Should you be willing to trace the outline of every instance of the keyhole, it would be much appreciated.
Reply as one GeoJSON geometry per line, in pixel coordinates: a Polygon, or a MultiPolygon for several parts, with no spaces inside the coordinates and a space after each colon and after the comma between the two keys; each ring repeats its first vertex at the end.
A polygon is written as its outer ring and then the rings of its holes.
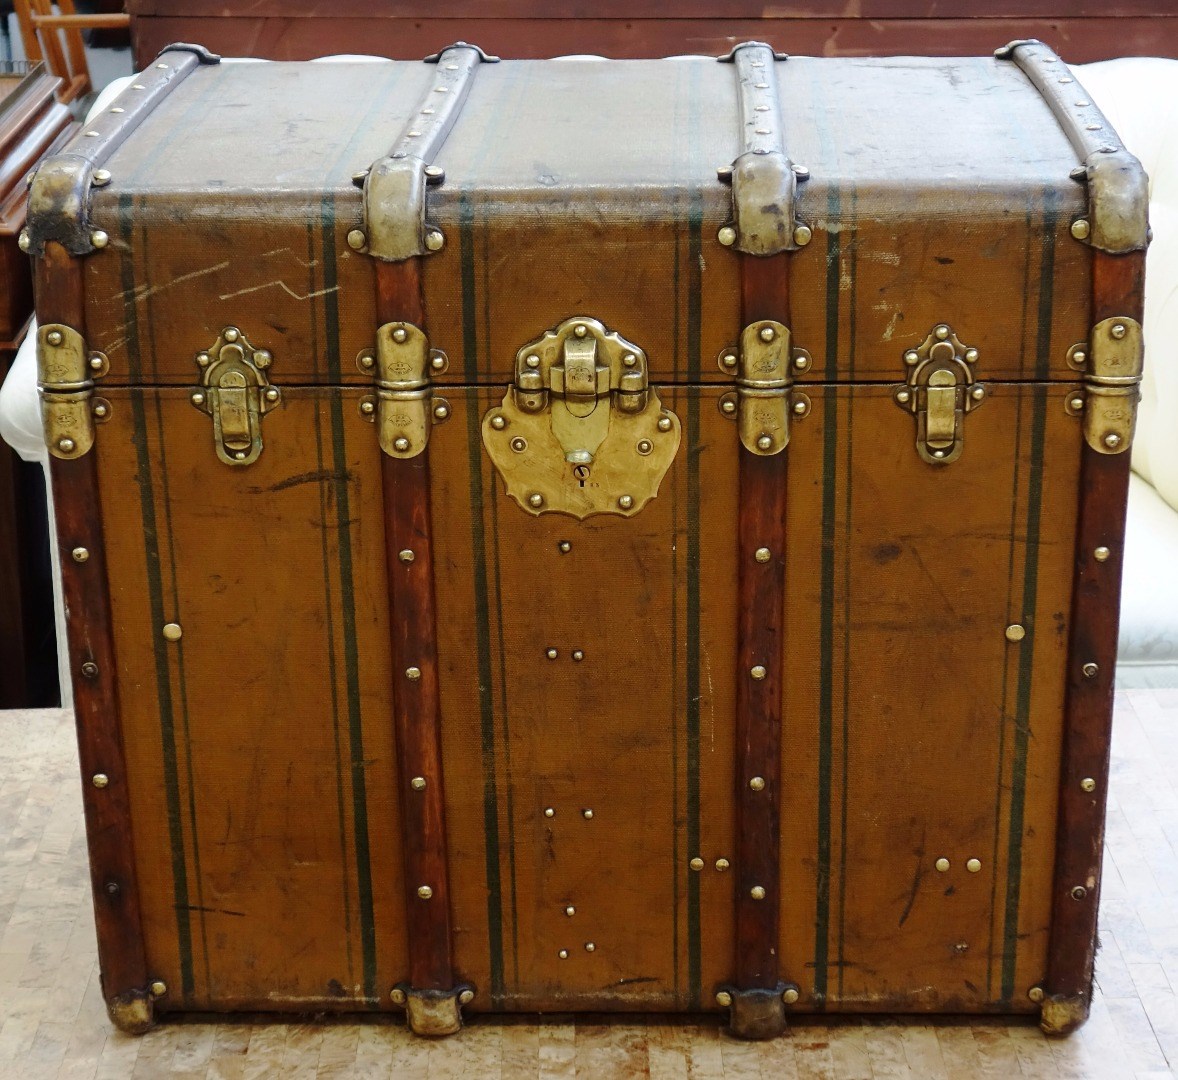
{"type": "Polygon", "coordinates": [[[574,466],[573,472],[579,482],[579,486],[584,487],[586,481],[590,475],[590,467],[585,464],[579,464],[574,466]]]}

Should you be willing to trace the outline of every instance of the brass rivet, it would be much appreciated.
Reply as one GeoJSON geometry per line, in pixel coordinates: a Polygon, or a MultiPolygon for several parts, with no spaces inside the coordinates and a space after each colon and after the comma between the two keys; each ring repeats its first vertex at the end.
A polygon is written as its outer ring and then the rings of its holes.
{"type": "Polygon", "coordinates": [[[61,332],[56,330],[52,330],[47,333],[46,338],[48,344],[52,346],[58,346],[62,344],[63,340],[63,336],[61,332]]]}
{"type": "Polygon", "coordinates": [[[594,818],[594,811],[589,808],[585,808],[582,812],[583,817],[587,820],[590,820],[594,818]]]}
{"type": "Polygon", "coordinates": [[[544,816],[548,818],[553,818],[555,815],[555,811],[553,807],[549,807],[544,809],[544,816]]]}
{"type": "Polygon", "coordinates": [[[571,550],[571,544],[568,540],[558,542],[558,548],[561,553],[569,553],[571,550]]]}
{"type": "Polygon", "coordinates": [[[596,947],[594,942],[586,942],[584,947],[586,951],[591,953],[594,952],[596,947]]]}
{"type": "Polygon", "coordinates": [[[765,342],[772,342],[776,336],[775,330],[769,326],[764,326],[759,332],[760,339],[765,342]]]}
{"type": "Polygon", "coordinates": [[[766,785],[765,779],[759,776],[755,776],[749,780],[749,788],[754,791],[762,791],[766,785]]]}
{"type": "Polygon", "coordinates": [[[950,862],[946,857],[941,857],[936,860],[935,865],[936,870],[940,872],[947,872],[950,868],[950,862]]]}
{"type": "Polygon", "coordinates": [[[546,651],[546,656],[549,660],[553,660],[557,659],[558,655],[558,650],[555,648],[548,648],[546,651]]]}
{"type": "Polygon", "coordinates": [[[767,672],[766,668],[762,665],[755,665],[750,670],[751,677],[755,680],[761,680],[765,679],[767,672]]]}
{"type": "Polygon", "coordinates": [[[205,367],[210,363],[211,357],[207,352],[197,353],[196,360],[199,367],[205,367]]]}
{"type": "Polygon", "coordinates": [[[1108,448],[1113,449],[1119,446],[1122,440],[1119,434],[1111,432],[1104,436],[1103,442],[1108,448]]]}
{"type": "Polygon", "coordinates": [[[976,873],[980,871],[982,866],[980,860],[976,858],[969,858],[966,863],[966,870],[971,873],[976,873]]]}
{"type": "Polygon", "coordinates": [[[538,508],[542,506],[544,502],[544,499],[542,495],[538,493],[534,493],[529,496],[528,501],[533,508],[538,508]]]}
{"type": "Polygon", "coordinates": [[[949,337],[950,331],[949,327],[943,323],[935,327],[934,332],[935,337],[939,340],[945,340],[949,337]]]}
{"type": "Polygon", "coordinates": [[[534,369],[540,367],[540,357],[534,354],[530,354],[525,359],[525,363],[527,367],[534,369]]]}
{"type": "Polygon", "coordinates": [[[431,887],[427,885],[418,886],[417,893],[418,897],[424,900],[430,899],[433,895],[433,891],[431,887]]]}
{"type": "Polygon", "coordinates": [[[31,239],[27,229],[22,229],[18,237],[18,246],[22,252],[27,253],[31,248],[31,239]]]}
{"type": "Polygon", "coordinates": [[[1110,328],[1110,334],[1113,338],[1118,340],[1122,339],[1126,336],[1127,330],[1126,326],[1121,323],[1114,323],[1110,328]]]}
{"type": "Polygon", "coordinates": [[[98,169],[93,173],[92,180],[94,185],[100,187],[105,186],[110,183],[112,176],[109,170],[103,169],[98,169]]]}
{"type": "Polygon", "coordinates": [[[406,138],[416,138],[421,136],[421,131],[417,130],[411,130],[406,133],[406,138]]]}
{"type": "Polygon", "coordinates": [[[72,439],[67,437],[63,437],[58,440],[57,445],[59,449],[64,453],[71,453],[76,447],[76,442],[72,439]]]}
{"type": "Polygon", "coordinates": [[[419,776],[411,778],[411,788],[416,791],[421,791],[425,789],[427,785],[427,781],[424,777],[419,776]]]}
{"type": "MultiPolygon", "coordinates": [[[[191,396],[192,403],[197,406],[202,406],[205,401],[205,396],[203,392],[199,391],[194,391],[191,396]]],[[[363,403],[361,404],[361,412],[364,412],[363,403]]]]}
{"type": "Polygon", "coordinates": [[[721,411],[727,415],[730,415],[735,413],[737,409],[737,404],[735,400],[729,399],[722,400],[720,404],[721,411]]]}
{"type": "Polygon", "coordinates": [[[575,662],[579,662],[583,661],[584,657],[584,652],[579,649],[572,651],[572,658],[575,662]]]}
{"type": "Polygon", "coordinates": [[[1090,793],[1094,791],[1096,787],[1096,781],[1090,777],[1085,777],[1080,782],[1080,786],[1083,791],[1090,793]]]}
{"type": "Polygon", "coordinates": [[[390,993],[390,998],[394,1004],[403,1005],[407,1002],[407,996],[404,990],[397,988],[393,988],[390,993]]]}
{"type": "Polygon", "coordinates": [[[524,451],[527,447],[527,441],[522,437],[517,436],[511,440],[510,444],[512,451],[519,453],[524,451]]]}
{"type": "Polygon", "coordinates": [[[490,421],[491,427],[497,430],[503,430],[507,425],[506,419],[501,415],[494,415],[490,421]]]}
{"type": "Polygon", "coordinates": [[[131,88],[135,90],[142,91],[146,89],[146,85],[139,83],[134,83],[131,88]]]}
{"type": "Polygon", "coordinates": [[[1084,240],[1089,236],[1090,228],[1089,223],[1086,219],[1080,218],[1072,222],[1070,229],[1073,237],[1079,240],[1084,240]]]}
{"type": "Polygon", "coordinates": [[[719,872],[726,872],[730,867],[730,862],[725,858],[718,858],[715,863],[715,869],[719,872]]]}
{"type": "Polygon", "coordinates": [[[800,248],[808,245],[812,238],[812,230],[807,226],[803,224],[796,227],[793,234],[794,241],[800,248]]]}
{"type": "Polygon", "coordinates": [[[169,65],[165,63],[158,63],[154,66],[158,69],[165,70],[169,70],[169,65]]]}
{"type": "Polygon", "coordinates": [[[1111,552],[1108,547],[1103,545],[1096,547],[1093,554],[1096,561],[1101,562],[1107,561],[1109,559],[1111,552]]]}
{"type": "Polygon", "coordinates": [[[971,364],[977,362],[979,355],[977,348],[968,348],[964,354],[967,362],[971,364]]]}
{"type": "Polygon", "coordinates": [[[435,417],[440,420],[444,420],[449,416],[450,412],[448,404],[444,402],[438,402],[434,407],[433,412],[435,417]]]}
{"type": "Polygon", "coordinates": [[[84,677],[93,679],[98,675],[99,671],[98,665],[92,661],[84,661],[81,666],[81,672],[84,677]]]}
{"type": "Polygon", "coordinates": [[[730,351],[727,351],[721,355],[721,365],[727,368],[734,368],[737,363],[737,358],[736,354],[730,351]]]}
{"type": "Polygon", "coordinates": [[[896,392],[895,396],[897,401],[904,405],[906,403],[910,400],[911,396],[910,392],[906,389],[901,389],[896,392]]]}
{"type": "Polygon", "coordinates": [[[105,231],[101,230],[94,230],[91,234],[91,240],[93,247],[100,249],[104,248],[108,245],[109,237],[105,231]]]}
{"type": "Polygon", "coordinates": [[[1084,886],[1078,885],[1071,889],[1070,894],[1073,899],[1079,901],[1084,899],[1087,895],[1087,890],[1084,886]]]}
{"type": "Polygon", "coordinates": [[[459,1002],[462,1004],[468,1004],[474,1000],[475,994],[473,990],[467,989],[461,992],[459,996],[459,1002]]]}
{"type": "Polygon", "coordinates": [[[799,397],[793,404],[792,408],[794,413],[799,416],[804,416],[809,410],[809,401],[804,397],[799,397]]]}
{"type": "Polygon", "coordinates": [[[1033,986],[1028,991],[1027,997],[1031,1000],[1037,1003],[1043,1001],[1045,994],[1042,988],[1038,986],[1033,986]]]}
{"type": "Polygon", "coordinates": [[[413,550],[407,548],[399,551],[398,556],[399,560],[403,563],[412,563],[415,558],[415,554],[413,550]]]}
{"type": "Polygon", "coordinates": [[[241,334],[238,329],[234,327],[226,327],[223,331],[223,336],[226,342],[236,342],[241,334]]]}
{"type": "Polygon", "coordinates": [[[354,250],[361,251],[366,245],[366,236],[362,229],[353,229],[348,232],[346,237],[348,245],[354,250]]]}
{"type": "Polygon", "coordinates": [[[403,436],[402,436],[395,439],[393,443],[394,450],[403,453],[409,450],[411,445],[409,439],[403,436]]]}
{"type": "Polygon", "coordinates": [[[701,871],[704,867],[704,860],[698,856],[691,859],[689,864],[690,869],[694,871],[701,871]]]}
{"type": "Polygon", "coordinates": [[[735,242],[737,237],[736,230],[730,226],[724,226],[718,231],[717,238],[722,245],[727,246],[732,246],[735,242]]]}
{"type": "Polygon", "coordinates": [[[671,419],[665,416],[659,419],[657,423],[658,429],[663,432],[671,431],[673,425],[671,419]]]}
{"type": "Polygon", "coordinates": [[[919,353],[915,350],[909,350],[905,352],[904,357],[905,362],[909,365],[915,365],[919,359],[919,353]]]}
{"type": "Polygon", "coordinates": [[[433,165],[425,166],[424,172],[426,176],[432,179],[437,179],[445,176],[444,168],[443,170],[440,166],[433,165]]]}
{"type": "Polygon", "coordinates": [[[1093,662],[1088,662],[1083,665],[1082,670],[1084,676],[1089,679],[1096,677],[1099,671],[1098,665],[1093,662]]]}
{"type": "Polygon", "coordinates": [[[1005,633],[1006,639],[1011,642],[1017,642],[1021,641],[1025,638],[1026,632],[1025,628],[1019,624],[1011,624],[1006,628],[1005,633]]]}
{"type": "Polygon", "coordinates": [[[167,986],[165,982],[161,980],[154,980],[150,985],[150,991],[153,997],[163,997],[167,992],[167,986]]]}
{"type": "Polygon", "coordinates": [[[634,367],[637,363],[637,356],[633,353],[626,353],[623,357],[623,364],[627,367],[634,367]]]}
{"type": "Polygon", "coordinates": [[[715,996],[716,1003],[723,1008],[729,1008],[732,1004],[732,999],[731,994],[725,991],[718,991],[715,996]]]}
{"type": "Polygon", "coordinates": [[[558,951],[558,958],[562,959],[566,959],[569,957],[569,953],[567,949],[562,949],[558,951]]]}
{"type": "Polygon", "coordinates": [[[406,329],[403,327],[397,327],[392,332],[393,341],[400,344],[406,342],[408,335],[406,329]]]}
{"type": "Polygon", "coordinates": [[[651,441],[647,439],[641,439],[637,444],[637,452],[641,455],[645,456],[650,454],[653,449],[653,445],[651,441]]]}
{"type": "Polygon", "coordinates": [[[758,885],[752,887],[750,890],[750,897],[755,900],[763,900],[766,895],[766,891],[764,887],[758,885]]]}
{"type": "Polygon", "coordinates": [[[417,681],[421,679],[421,669],[415,666],[411,666],[406,669],[405,674],[410,681],[417,681]]]}
{"type": "Polygon", "coordinates": [[[975,400],[980,401],[985,395],[985,390],[983,386],[977,385],[971,391],[971,397],[975,400]]]}
{"type": "Polygon", "coordinates": [[[766,451],[772,448],[773,442],[772,438],[766,434],[762,434],[757,440],[756,446],[762,451],[766,451]]]}
{"type": "Polygon", "coordinates": [[[266,390],[265,394],[266,400],[273,402],[278,400],[279,396],[279,392],[277,388],[271,387],[266,390]]]}
{"type": "Polygon", "coordinates": [[[91,782],[95,788],[102,789],[107,787],[109,783],[109,777],[104,773],[99,772],[92,775],[91,782]]]}
{"type": "Polygon", "coordinates": [[[579,324],[574,327],[574,335],[579,338],[585,337],[588,332],[588,328],[583,324],[579,324]]]}
{"type": "Polygon", "coordinates": [[[565,907],[564,912],[567,917],[571,917],[575,915],[576,911],[574,906],[570,904],[565,907]]]}
{"type": "MultiPolygon", "coordinates": [[[[359,410],[362,415],[369,416],[374,414],[376,410],[376,405],[374,401],[366,399],[360,402],[359,406],[359,410]]],[[[203,402],[203,394],[201,399],[203,402]]]]}
{"type": "Polygon", "coordinates": [[[796,988],[790,987],[782,993],[782,1001],[786,1004],[795,1004],[799,999],[799,992],[796,988]]]}
{"type": "Polygon", "coordinates": [[[437,372],[442,372],[448,367],[448,358],[439,351],[434,353],[431,357],[430,363],[431,369],[437,372]]]}
{"type": "Polygon", "coordinates": [[[99,132],[95,130],[89,130],[84,133],[85,137],[94,137],[96,138],[100,136],[99,132]]]}
{"type": "Polygon", "coordinates": [[[755,553],[755,560],[759,563],[768,563],[771,558],[771,553],[769,547],[759,547],[755,553]]]}
{"type": "Polygon", "coordinates": [[[633,505],[633,499],[629,494],[624,494],[617,499],[618,506],[622,509],[630,509],[633,505]]]}
{"type": "Polygon", "coordinates": [[[178,623],[170,622],[164,625],[161,632],[164,639],[173,642],[180,640],[182,636],[182,628],[178,623]]]}
{"type": "Polygon", "coordinates": [[[425,245],[428,250],[434,252],[440,251],[444,247],[445,239],[443,233],[435,229],[427,231],[425,238],[425,245]]]}
{"type": "Polygon", "coordinates": [[[1077,394],[1069,399],[1068,405],[1073,411],[1078,412],[1083,411],[1085,404],[1085,399],[1083,395],[1077,394]]]}
{"type": "Polygon", "coordinates": [[[87,561],[89,557],[89,553],[87,548],[78,546],[74,548],[70,554],[75,562],[82,563],[87,561]]]}

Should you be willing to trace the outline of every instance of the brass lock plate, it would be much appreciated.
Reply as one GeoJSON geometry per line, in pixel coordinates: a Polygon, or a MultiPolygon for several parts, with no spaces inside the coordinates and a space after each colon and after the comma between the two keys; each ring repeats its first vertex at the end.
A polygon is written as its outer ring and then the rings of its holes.
{"type": "Polygon", "coordinates": [[[218,458],[226,464],[237,466],[250,465],[262,452],[261,417],[280,402],[280,390],[270,384],[265,373],[273,358],[269,351],[254,348],[237,327],[225,327],[211,349],[197,353],[196,362],[201,374],[199,386],[189,394],[192,404],[212,418],[214,431],[214,445],[218,458]]]}
{"type": "Polygon", "coordinates": [[[528,513],[563,512],[579,519],[604,512],[632,517],[655,496],[681,442],[681,425],[676,415],[663,407],[655,390],[649,386],[645,352],[591,317],[572,317],[517,351],[514,381],[500,406],[484,415],[482,430],[484,445],[505,483],[508,494],[528,513]]]}

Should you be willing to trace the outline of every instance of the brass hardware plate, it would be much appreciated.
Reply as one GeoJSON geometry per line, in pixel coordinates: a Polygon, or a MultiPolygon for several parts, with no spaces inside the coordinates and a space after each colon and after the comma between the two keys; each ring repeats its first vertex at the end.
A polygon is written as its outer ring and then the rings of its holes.
{"type": "Polygon", "coordinates": [[[47,446],[51,455],[69,461],[83,456],[94,446],[94,420],[109,418],[110,404],[99,399],[98,416],[95,415],[95,402],[92,398],[94,385],[93,378],[105,374],[108,366],[105,355],[95,353],[89,358],[82,334],[67,325],[52,323],[38,327],[37,354],[42,420],[47,446]]]}
{"type": "Polygon", "coordinates": [[[377,424],[381,450],[392,457],[409,458],[418,456],[426,449],[433,424],[442,422],[450,416],[448,402],[431,394],[429,380],[430,371],[444,372],[448,363],[444,353],[431,349],[424,331],[411,323],[393,322],[378,327],[376,350],[363,350],[357,357],[357,365],[362,372],[373,375],[376,389],[375,396],[366,396],[360,403],[361,417],[377,424]]]}
{"type": "Polygon", "coordinates": [[[920,346],[905,351],[903,359],[909,369],[907,381],[894,389],[893,396],[897,405],[917,418],[916,450],[924,462],[936,465],[949,464],[961,456],[964,440],[964,416],[982,403],[986,395],[985,387],[974,379],[974,368],[978,359],[977,350],[963,344],[948,324],[943,323],[934,327],[920,346]]]}
{"type": "Polygon", "coordinates": [[[1084,439],[1097,452],[1110,455],[1122,453],[1132,447],[1143,367],[1144,347],[1141,324],[1127,317],[1111,317],[1094,325],[1088,345],[1083,412],[1084,439]]]}
{"type": "Polygon", "coordinates": [[[655,496],[681,442],[679,418],[662,406],[657,394],[649,385],[645,352],[591,317],[573,317],[517,351],[514,380],[500,407],[489,410],[482,422],[483,441],[512,498],[528,513],[562,512],[580,519],[603,512],[632,517],[655,496]]]}
{"type": "Polygon", "coordinates": [[[728,372],[735,370],[737,389],[722,396],[718,404],[722,414],[737,420],[740,442],[748,451],[759,456],[772,456],[784,450],[790,439],[790,416],[805,416],[809,410],[809,398],[792,393],[794,371],[805,371],[810,365],[809,353],[792,347],[790,328],[771,320],[762,320],[750,324],[742,330],[739,347],[723,350],[718,360],[721,370],[728,372]]]}
{"type": "Polygon", "coordinates": [[[225,327],[211,349],[197,354],[196,363],[200,371],[200,382],[189,396],[193,405],[213,419],[214,445],[218,458],[227,465],[246,466],[257,460],[263,450],[261,418],[281,401],[281,391],[269,382],[266,371],[273,359],[268,351],[255,348],[237,327],[225,327]]]}

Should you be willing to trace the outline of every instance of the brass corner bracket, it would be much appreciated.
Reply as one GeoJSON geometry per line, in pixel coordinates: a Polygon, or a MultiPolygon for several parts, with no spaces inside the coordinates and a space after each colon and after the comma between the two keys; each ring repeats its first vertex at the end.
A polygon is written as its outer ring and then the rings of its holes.
{"type": "Polygon", "coordinates": [[[420,1036],[441,1037],[457,1033],[462,1027],[462,1007],[475,999],[475,988],[469,984],[461,984],[449,990],[430,990],[416,989],[405,983],[400,983],[391,990],[390,997],[394,1004],[401,1006],[406,1010],[407,1023],[413,1033],[420,1036]]]}

